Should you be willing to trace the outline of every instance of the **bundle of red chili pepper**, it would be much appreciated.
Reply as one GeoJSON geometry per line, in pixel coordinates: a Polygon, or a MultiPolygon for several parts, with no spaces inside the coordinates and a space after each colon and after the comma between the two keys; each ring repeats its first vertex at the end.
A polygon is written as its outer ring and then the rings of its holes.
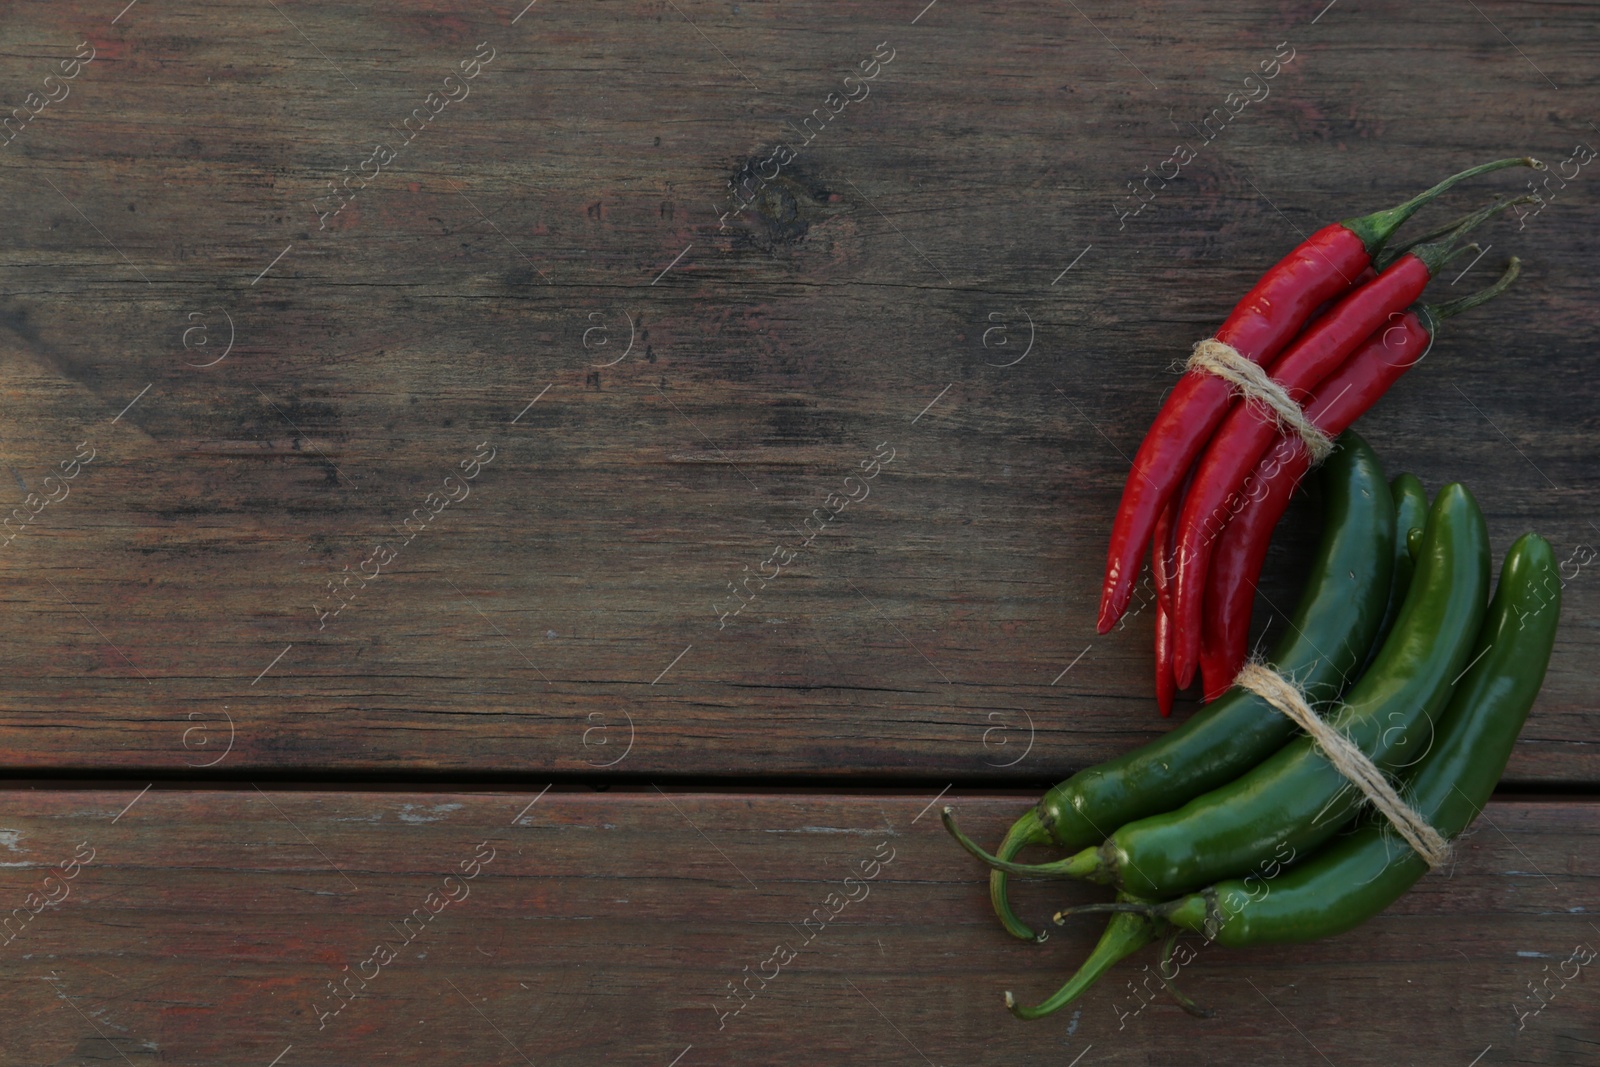
{"type": "Polygon", "coordinates": [[[1170,392],[1134,458],[1112,529],[1098,622],[1099,633],[1107,632],[1126,610],[1145,547],[1150,545],[1158,605],[1156,624],[1156,691],[1163,716],[1169,713],[1174,692],[1188,686],[1203,662],[1207,699],[1226,689],[1243,663],[1250,608],[1267,538],[1298,482],[1341,432],[1427,351],[1440,320],[1491,298],[1515,277],[1515,263],[1495,286],[1470,298],[1432,308],[1414,303],[1443,264],[1464,250],[1458,244],[1467,231],[1516,201],[1498,202],[1380,261],[1386,242],[1418,209],[1462,180],[1511,166],[1544,167],[1531,157],[1499,160],[1462,171],[1397,207],[1323,227],[1271,268],[1238,304],[1213,337],[1198,344],[1188,370],[1170,392]]]}

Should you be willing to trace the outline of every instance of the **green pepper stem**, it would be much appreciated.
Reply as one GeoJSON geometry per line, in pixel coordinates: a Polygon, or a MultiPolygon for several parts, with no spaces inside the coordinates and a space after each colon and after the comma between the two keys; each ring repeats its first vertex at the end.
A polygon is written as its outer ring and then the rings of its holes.
{"type": "MultiPolygon", "coordinates": [[[[1048,938],[1048,931],[1035,932],[1015,914],[1008,897],[1008,875],[1004,870],[992,869],[990,873],[990,896],[992,907],[1005,929],[1018,939],[1041,942],[1048,938]]],[[[1041,820],[1037,808],[1031,808],[1011,826],[996,853],[996,858],[1009,863],[1023,848],[1033,845],[1045,845],[1051,843],[1051,836],[1041,820]]]]}
{"type": "Polygon", "coordinates": [[[1515,281],[1520,272],[1521,262],[1518,257],[1511,257],[1499,279],[1492,284],[1467,296],[1433,306],[1429,309],[1435,317],[1442,320],[1471,309],[1499,295],[1515,281]]]}
{"type": "Polygon", "coordinates": [[[1215,1012],[1200,1007],[1190,998],[1180,992],[1173,981],[1168,978],[1166,972],[1168,965],[1172,960],[1174,946],[1178,938],[1184,931],[1180,928],[1174,928],[1163,944],[1158,970],[1158,977],[1165,989],[1189,1015],[1199,1018],[1214,1018],[1215,1012]]]}
{"type": "Polygon", "coordinates": [[[1415,257],[1423,263],[1430,275],[1436,274],[1453,253],[1456,241],[1467,232],[1498,213],[1517,204],[1532,202],[1532,197],[1525,196],[1507,200],[1501,199],[1465,217],[1450,233],[1440,240],[1416,246],[1408,254],[1415,257]]]}
{"type": "Polygon", "coordinates": [[[1155,907],[1154,916],[1158,919],[1178,927],[1203,934],[1210,940],[1215,938],[1224,920],[1220,916],[1219,905],[1214,886],[1176,898],[1155,907]]]}
{"type": "Polygon", "coordinates": [[[1100,940],[1076,973],[1052,995],[1039,1005],[1029,1007],[1018,1004],[1010,990],[1005,993],[1006,1006],[1018,1018],[1027,1020],[1038,1019],[1050,1014],[1076,999],[1094,984],[1109,968],[1159,936],[1163,928],[1146,916],[1117,913],[1109,922],[1100,940]]]}
{"type": "MultiPolygon", "coordinates": [[[[942,809],[941,818],[946,829],[958,843],[976,858],[995,870],[1019,875],[1046,878],[1080,878],[1087,873],[1081,853],[1076,856],[1050,863],[1033,865],[1016,863],[990,854],[964,834],[955,824],[952,807],[947,806],[942,809]]],[[[1094,850],[1084,850],[1092,855],[1094,850]]]]}
{"type": "Polygon", "coordinates": [[[1380,256],[1373,257],[1373,267],[1380,273],[1414,248],[1449,234],[1467,220],[1468,215],[1462,215],[1414,237],[1403,243],[1393,247],[1386,247],[1380,256]]]}
{"type": "Polygon", "coordinates": [[[1369,256],[1375,255],[1397,228],[1410,218],[1417,210],[1461,181],[1487,173],[1515,166],[1528,166],[1538,170],[1547,169],[1543,163],[1531,157],[1518,157],[1498,160],[1467,169],[1449,177],[1417,196],[1395,207],[1357,218],[1344,220],[1341,224],[1362,240],[1369,256]]]}
{"type": "Polygon", "coordinates": [[[1148,917],[1155,917],[1157,913],[1154,906],[1120,901],[1112,903],[1098,903],[1072,906],[1059,911],[1052,917],[1056,925],[1063,925],[1066,919],[1079,914],[1094,913],[1127,913],[1144,915],[1148,917]]]}

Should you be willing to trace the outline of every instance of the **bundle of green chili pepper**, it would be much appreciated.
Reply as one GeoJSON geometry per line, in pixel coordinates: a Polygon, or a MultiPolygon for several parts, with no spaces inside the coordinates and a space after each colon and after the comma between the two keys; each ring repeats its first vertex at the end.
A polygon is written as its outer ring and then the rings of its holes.
{"type": "MultiPolygon", "coordinates": [[[[1007,1003],[1022,1018],[1038,1018],[1074,1000],[1116,961],[1166,934],[1163,973],[1178,934],[1189,929],[1230,946],[1313,939],[1347,930],[1382,910],[1428,870],[1428,863],[1382,819],[1363,814],[1363,795],[1315,741],[1257,693],[1237,687],[1156,742],[1058,784],[1010,830],[995,857],[965,838],[945,808],[945,825],[963,846],[991,866],[991,897],[1000,920],[1016,937],[1036,936],[1013,914],[1006,896],[1006,874],[1083,879],[1116,886],[1118,901],[1066,911],[1116,911],[1099,945],[1072,980],[1036,1008],[1007,1003]],[[1046,843],[1075,851],[1064,860],[1029,866],[1013,859],[1026,846],[1046,843]],[[1366,820],[1356,831],[1331,842],[1354,819],[1366,820]]],[[[1325,533],[1301,602],[1272,659],[1278,673],[1300,682],[1308,703],[1379,770],[1404,781],[1404,804],[1443,840],[1461,833],[1490,796],[1544,677],[1560,612],[1553,551],[1544,539],[1528,533],[1509,550],[1492,602],[1488,602],[1488,542],[1482,514],[1464,486],[1445,486],[1429,507],[1418,480],[1405,474],[1386,487],[1379,461],[1360,438],[1347,431],[1323,471],[1325,533]]]]}

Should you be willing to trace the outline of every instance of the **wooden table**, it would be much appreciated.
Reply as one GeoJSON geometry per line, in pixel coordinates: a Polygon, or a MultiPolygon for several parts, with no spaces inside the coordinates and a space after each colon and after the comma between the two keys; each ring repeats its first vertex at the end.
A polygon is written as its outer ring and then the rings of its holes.
{"type": "MultiPolygon", "coordinates": [[[[5,932],[2,1064],[1069,1063],[1600,1064],[1600,1004],[1589,968],[1539,1007],[1530,992],[1578,947],[1600,945],[1595,660],[1600,648],[1600,485],[1595,462],[1595,171],[1558,165],[1596,142],[1596,5],[1247,5],[545,3],[361,8],[227,2],[182,8],[136,2],[9,5],[0,30],[0,169],[8,208],[0,257],[0,460],[16,485],[3,547],[0,893],[25,916],[5,932]],[[1473,488],[1499,554],[1524,529],[1540,530],[1566,562],[1562,629],[1546,682],[1501,787],[1449,868],[1362,929],[1311,947],[1204,954],[1184,983],[1213,1020],[1140,996],[1142,957],[1057,1018],[1024,1026],[1001,1008],[1001,989],[1042,997],[1082,958],[1092,926],[1026,947],[993,924],[977,870],[937,825],[945,802],[991,841],[1044,785],[1164,732],[1150,699],[1150,612],[1101,638],[1092,627],[1106,536],[1131,455],[1185,354],[1267,265],[1324,222],[1396,203],[1455,169],[1525,152],[1552,166],[1482,178],[1424,216],[1428,226],[1537,178],[1543,203],[1484,231],[1484,255],[1440,276],[1440,300],[1487,284],[1511,253],[1525,262],[1513,291],[1445,328],[1430,354],[1360,425],[1391,469],[1473,488]],[[877,862],[867,894],[839,908],[843,879],[877,862]]],[[[1316,508],[1296,503],[1273,544],[1255,619],[1270,645],[1316,536],[1316,508]]],[[[1021,889],[1030,915],[1093,892],[1039,883],[1021,889]]]]}

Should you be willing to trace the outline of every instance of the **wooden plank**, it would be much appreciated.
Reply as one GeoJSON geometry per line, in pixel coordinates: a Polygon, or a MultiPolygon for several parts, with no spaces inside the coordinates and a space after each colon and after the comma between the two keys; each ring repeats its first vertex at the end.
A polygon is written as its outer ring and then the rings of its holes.
{"type": "MultiPolygon", "coordinates": [[[[646,4],[352,8],[222,2],[185,10],[24,3],[10,13],[0,75],[9,107],[88,40],[96,55],[0,154],[9,211],[0,250],[0,456],[19,504],[84,443],[97,457],[0,555],[6,611],[0,614],[0,762],[14,768],[432,771],[1054,778],[1153,736],[1148,615],[1101,639],[1092,630],[1099,564],[1127,460],[1184,354],[1266,265],[1321,222],[1395,202],[1460,165],[1524,150],[1558,161],[1595,133],[1584,110],[1600,33],[1588,8],[1547,2],[1496,10],[1180,4],[1082,8],[1035,0],[992,10],[956,4],[646,4]],[[1142,216],[1120,221],[1129,183],[1159,162],[1283,41],[1296,51],[1265,99],[1233,119],[1142,216]],[[731,180],[770,151],[883,42],[894,57],[744,212],[723,219],[731,180]],[[329,198],[409,117],[485,41],[494,57],[363,189],[329,198]],[[797,555],[737,618],[729,586],[759,572],[778,544],[797,555]],[[483,441],[496,453],[460,503],[427,502],[483,441]],[[806,545],[805,518],[834,494],[865,493],[806,545]],[[895,456],[868,485],[849,482],[881,443],[895,456]]],[[[1392,466],[1475,489],[1500,549],[1527,527],[1547,532],[1565,558],[1596,539],[1593,184],[1585,170],[1520,231],[1508,222],[1486,235],[1495,247],[1449,295],[1485,280],[1507,252],[1528,261],[1515,292],[1460,323],[1362,426],[1392,466]]],[[[1552,674],[1508,773],[1518,783],[1600,782],[1590,681],[1600,607],[1592,565],[1572,576],[1552,674]]],[[[1272,559],[1265,597],[1290,603],[1315,517],[1298,510],[1272,559]]],[[[1523,186],[1521,175],[1483,181],[1447,211],[1523,186]]]]}
{"type": "MultiPolygon", "coordinates": [[[[1029,1064],[1198,1063],[1397,1063],[1600,1063],[1593,966],[1583,969],[1534,1016],[1526,986],[1556,972],[1578,945],[1595,946],[1600,814],[1594,802],[1496,802],[1461,845],[1458,862],[1357,931],[1311,946],[1236,952],[1202,945],[1181,986],[1218,1017],[1196,1021],[1160,997],[1140,1011],[1133,989],[1153,955],[1138,956],[1072,1008],[1037,1024],[1014,1021],[1000,1005],[1003,988],[1033,999],[1053,988],[1093,942],[1092,923],[1062,929],[1044,946],[1011,941],[990,917],[980,872],[941,830],[933,794],[834,796],[552,791],[546,794],[260,791],[37,791],[7,793],[0,898],[17,907],[34,891],[58,896],[5,945],[2,1064],[102,1062],[307,1065],[376,1062],[513,1064],[832,1062],[994,1062],[1029,1064]],[[341,1001],[328,991],[350,967],[367,978],[341,1001]],[[763,970],[737,1015],[728,988],[763,970]],[[64,882],[46,881],[75,854],[88,859],[64,882]],[[795,954],[773,975],[775,945],[795,954]]],[[[1026,798],[946,794],[968,828],[994,839],[1026,798]]],[[[1105,895],[1089,886],[1026,884],[1019,900],[1026,915],[1105,895]]]]}

